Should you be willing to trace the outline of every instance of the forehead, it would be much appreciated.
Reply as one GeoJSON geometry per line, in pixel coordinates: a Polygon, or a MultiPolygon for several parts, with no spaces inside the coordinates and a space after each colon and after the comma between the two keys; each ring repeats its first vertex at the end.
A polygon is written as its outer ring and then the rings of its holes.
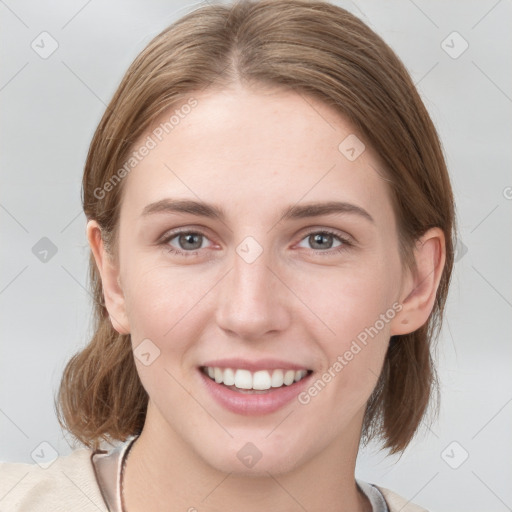
{"type": "Polygon", "coordinates": [[[223,205],[228,214],[230,206],[238,210],[248,205],[267,210],[303,200],[349,200],[366,209],[392,214],[389,195],[377,157],[344,117],[324,103],[312,97],[279,89],[251,89],[240,88],[194,94],[162,115],[134,146],[134,151],[145,145],[151,148],[127,176],[122,208],[133,218],[139,215],[147,204],[169,197],[193,198],[223,205]]]}

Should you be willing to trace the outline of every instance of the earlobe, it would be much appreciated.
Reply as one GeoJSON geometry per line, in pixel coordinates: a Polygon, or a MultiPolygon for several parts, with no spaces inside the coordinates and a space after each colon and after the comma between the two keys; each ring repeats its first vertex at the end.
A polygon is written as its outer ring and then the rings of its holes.
{"type": "Polygon", "coordinates": [[[101,277],[105,303],[107,309],[114,329],[121,334],[130,334],[128,318],[126,312],[126,306],[124,294],[121,286],[119,269],[115,264],[110,255],[105,249],[101,234],[101,229],[96,220],[89,220],[86,227],[87,238],[99,272],[101,277]]]}
{"type": "Polygon", "coordinates": [[[414,252],[416,267],[415,272],[409,271],[402,290],[401,301],[402,308],[399,314],[392,321],[390,335],[408,334],[415,331],[426,323],[433,309],[439,284],[443,271],[446,257],[446,253],[444,232],[439,228],[435,227],[430,229],[417,241],[414,252]]]}

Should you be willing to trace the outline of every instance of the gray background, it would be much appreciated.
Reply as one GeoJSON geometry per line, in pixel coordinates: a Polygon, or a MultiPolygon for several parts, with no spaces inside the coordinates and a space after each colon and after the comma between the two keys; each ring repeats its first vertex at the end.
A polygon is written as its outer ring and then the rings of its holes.
{"type": "MultiPolygon", "coordinates": [[[[392,1],[367,0],[358,2],[335,2],[363,19],[393,47],[409,69],[442,138],[456,197],[460,235],[455,272],[447,308],[447,316],[437,350],[442,388],[442,407],[439,421],[418,436],[401,457],[387,457],[373,444],[360,453],[356,477],[390,488],[434,511],[510,511],[512,506],[512,441],[510,433],[512,406],[510,327],[512,302],[511,239],[512,177],[510,173],[512,129],[511,1],[392,1]],[[465,40],[470,45],[460,56],[465,40]]],[[[186,1],[74,1],[47,2],[0,0],[2,22],[0,97],[2,109],[0,215],[1,246],[0,303],[1,326],[0,459],[33,463],[31,453],[46,441],[62,456],[72,451],[54,416],[53,399],[66,361],[89,340],[91,307],[86,282],[88,249],[80,203],[81,175],[91,135],[128,65],[156,33],[199,4],[186,1]],[[30,46],[44,30],[59,44],[56,52],[44,59],[30,46]],[[32,250],[42,237],[48,237],[58,250],[43,263],[32,250]]]]}

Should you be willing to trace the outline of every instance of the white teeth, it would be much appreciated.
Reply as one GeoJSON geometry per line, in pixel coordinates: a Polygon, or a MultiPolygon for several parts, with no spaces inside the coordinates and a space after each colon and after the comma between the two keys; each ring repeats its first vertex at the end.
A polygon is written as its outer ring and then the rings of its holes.
{"type": "Polygon", "coordinates": [[[217,367],[215,368],[214,369],[214,376],[215,382],[220,383],[224,382],[223,381],[223,373],[221,369],[217,367]]]}
{"type": "Polygon", "coordinates": [[[237,369],[235,373],[235,384],[234,384],[237,388],[244,389],[252,389],[252,376],[250,371],[241,369],[237,369]]]}
{"type": "Polygon", "coordinates": [[[270,389],[271,385],[271,379],[270,375],[268,371],[262,370],[264,371],[258,371],[254,373],[253,378],[252,388],[258,390],[265,390],[270,389]]]}
{"type": "Polygon", "coordinates": [[[296,382],[302,379],[307,373],[307,371],[306,370],[296,371],[295,374],[294,381],[296,382]]]}
{"type": "Polygon", "coordinates": [[[284,385],[288,386],[302,379],[308,374],[308,370],[285,370],[279,369],[273,370],[260,370],[253,373],[248,370],[214,367],[205,367],[204,372],[217,383],[222,383],[227,386],[234,386],[240,389],[249,390],[267,390],[271,388],[278,388],[284,385]]]}
{"type": "Polygon", "coordinates": [[[224,370],[223,375],[223,383],[228,386],[233,385],[235,385],[235,374],[233,370],[229,368],[228,368],[224,370]]]}
{"type": "Polygon", "coordinates": [[[295,371],[291,370],[288,370],[284,375],[284,384],[287,385],[291,385],[294,381],[295,375],[295,371]]]}
{"type": "Polygon", "coordinates": [[[275,369],[272,375],[271,386],[274,387],[279,387],[283,386],[284,382],[284,377],[283,370],[277,369],[276,371],[275,369]]]}

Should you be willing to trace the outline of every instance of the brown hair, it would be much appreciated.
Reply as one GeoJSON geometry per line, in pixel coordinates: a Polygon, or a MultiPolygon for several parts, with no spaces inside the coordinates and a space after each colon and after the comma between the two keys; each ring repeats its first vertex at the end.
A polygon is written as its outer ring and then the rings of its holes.
{"type": "MultiPolygon", "coordinates": [[[[234,83],[274,86],[318,98],[345,117],[380,158],[390,189],[399,229],[402,264],[411,265],[414,242],[431,227],[441,227],[446,238],[446,259],[433,310],[427,323],[413,333],[391,337],[381,375],[367,405],[361,439],[365,442],[378,437],[392,453],[402,451],[413,437],[426,413],[432,394],[439,394],[431,349],[439,333],[454,259],[455,215],[451,185],[437,133],[405,67],[387,44],[358,18],[341,8],[322,1],[292,0],[242,1],[234,5],[207,5],[189,13],[156,36],[131,64],[100,122],[90,145],[83,177],[83,209],[88,219],[99,222],[106,247],[116,257],[116,237],[123,186],[122,182],[104,194],[97,193],[122,167],[134,145],[156,120],[171,107],[184,103],[192,93],[208,87],[224,88],[234,83]]],[[[87,447],[98,449],[101,439],[111,442],[142,432],[149,398],[139,379],[132,352],[130,335],[121,335],[113,329],[105,306],[100,276],[91,252],[90,259],[90,278],[94,303],[94,334],[89,344],[69,361],[64,371],[56,403],[59,424],[87,447]]]]}

